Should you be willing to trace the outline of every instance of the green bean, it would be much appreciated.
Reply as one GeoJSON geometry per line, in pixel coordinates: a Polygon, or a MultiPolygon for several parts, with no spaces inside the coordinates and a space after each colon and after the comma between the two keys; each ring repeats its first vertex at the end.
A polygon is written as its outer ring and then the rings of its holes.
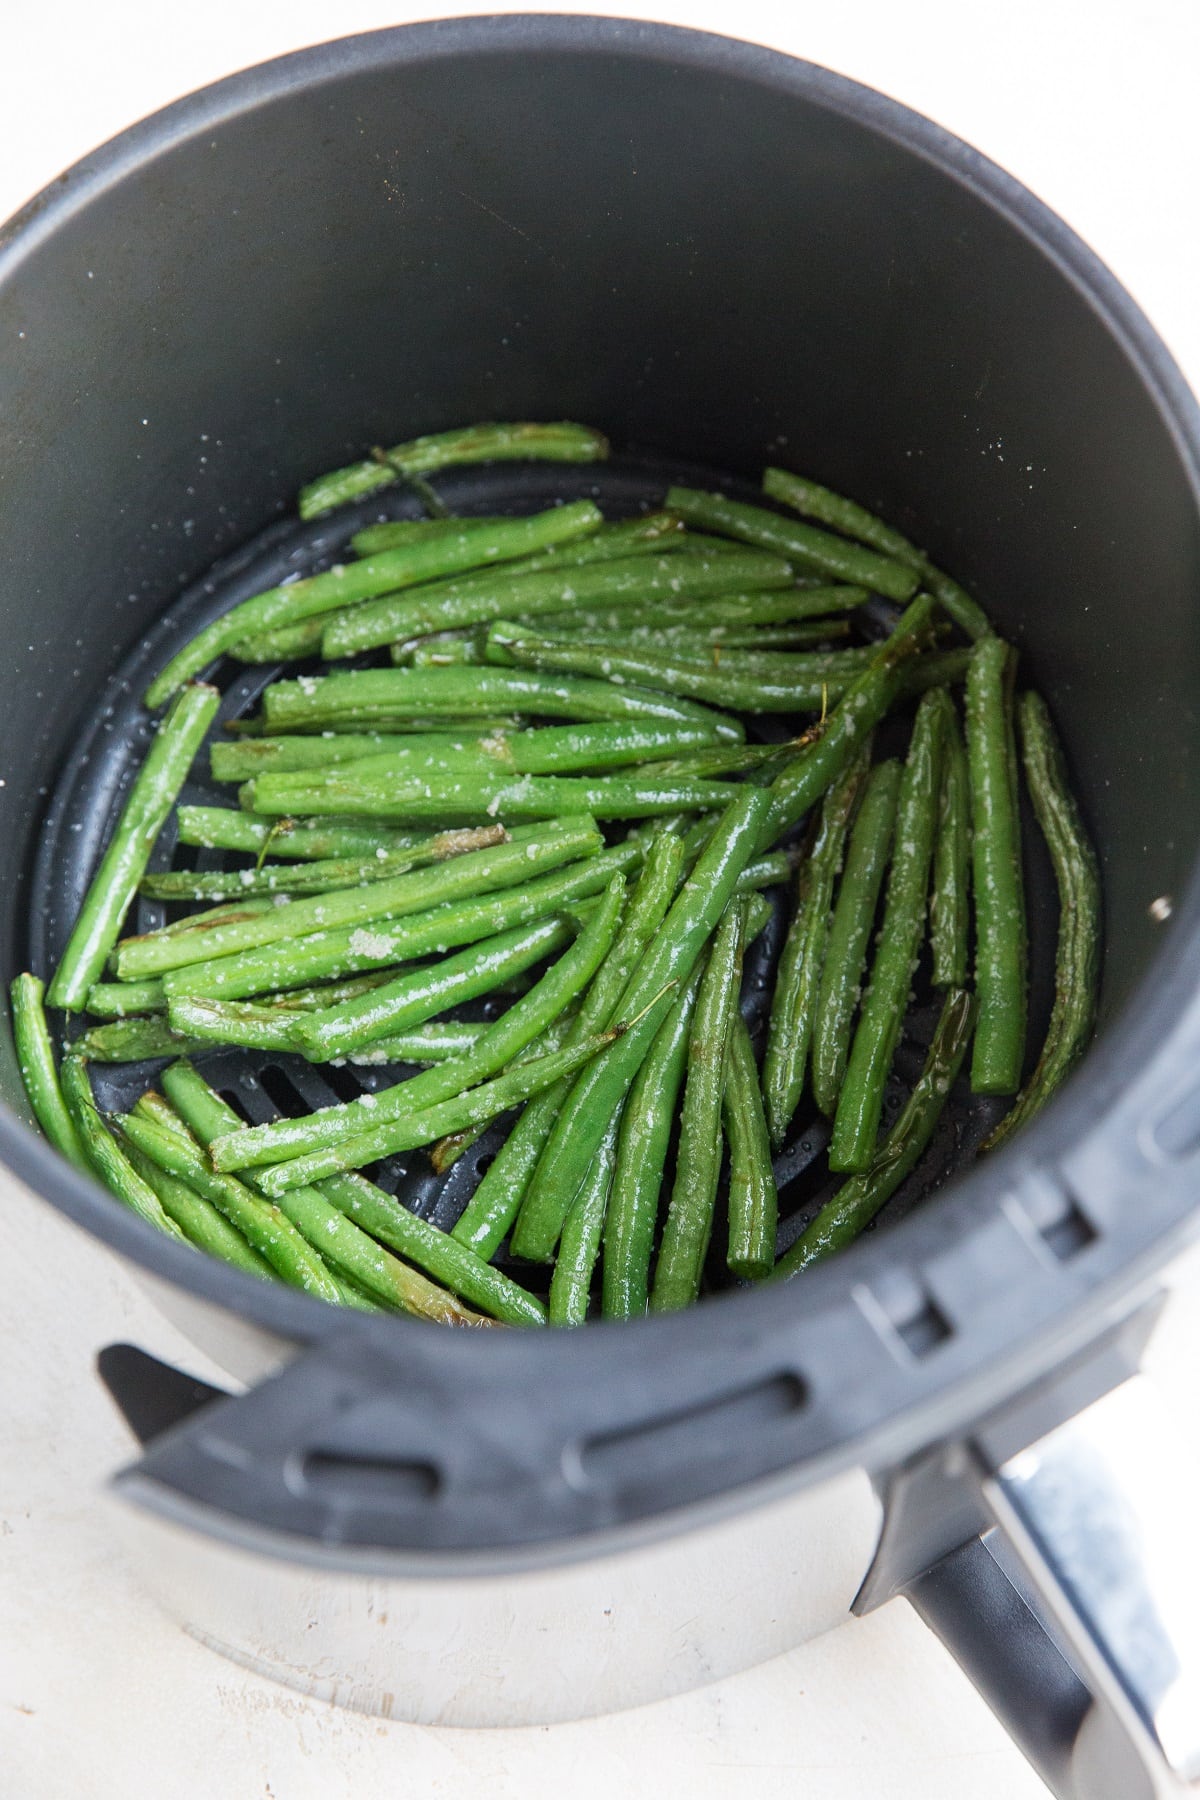
{"type": "Polygon", "coordinates": [[[135,779],[111,839],[84,900],[48,994],[49,1003],[69,1011],[82,1011],[88,991],[98,981],[156,840],[170,812],[221,698],[215,689],[197,684],[187,687],[160,723],[149,751],[135,779]]]}
{"type": "Polygon", "coordinates": [[[323,1181],[321,1191],[337,1209],[371,1235],[425,1269],[447,1287],[504,1324],[537,1326],[545,1324],[544,1304],[498,1270],[493,1268],[456,1240],[411,1213],[398,1202],[361,1177],[349,1174],[323,1181]]]}
{"type": "Polygon", "coordinates": [[[364,998],[304,1016],[295,1026],[294,1043],[311,1061],[329,1061],[370,1048],[373,1043],[426,1020],[448,1008],[490,992],[569,943],[574,931],[557,911],[485,939],[431,965],[403,972],[364,998]]]}
{"type": "Polygon", "coordinates": [[[284,1281],[335,1305],[341,1298],[336,1282],[320,1256],[276,1205],[260,1196],[234,1177],[212,1170],[198,1142],[190,1136],[186,1139],[162,1119],[162,1111],[171,1112],[168,1103],[155,1094],[146,1094],[135,1109],[119,1121],[124,1136],[169,1173],[185,1181],[221,1211],[284,1281]]]}
{"type": "Polygon", "coordinates": [[[1027,1008],[1026,935],[1015,761],[1011,739],[1011,683],[1016,655],[1004,641],[994,636],[980,639],[973,649],[967,680],[966,733],[971,796],[976,937],[975,982],[978,1006],[971,1070],[973,1092],[1010,1095],[1020,1088],[1024,1058],[1027,1008]]]}
{"type": "Polygon", "coordinates": [[[404,849],[415,841],[414,835],[360,822],[324,819],[314,824],[269,818],[253,819],[246,812],[220,807],[179,806],[177,813],[178,843],[259,854],[265,852],[294,859],[321,860],[344,856],[372,856],[380,847],[387,852],[404,849]]]}
{"type": "Polygon", "coordinates": [[[818,710],[825,696],[839,697],[870,662],[872,651],[868,648],[823,653],[779,654],[747,664],[736,659],[749,653],[729,653],[719,661],[690,661],[671,652],[643,649],[634,643],[623,647],[528,635],[520,625],[505,620],[493,626],[488,637],[488,657],[496,650],[530,671],[621,682],[633,681],[686,699],[747,712],[818,710]]]}
{"type": "Polygon", "coordinates": [[[763,474],[763,491],[771,498],[892,560],[918,568],[925,560],[908,539],[857,503],[815,482],[775,467],[768,467],[763,474]]]}
{"type": "Polygon", "coordinates": [[[1060,902],[1054,1003],[1047,1035],[1035,1068],[1010,1110],[981,1146],[992,1150],[1041,1109],[1078,1061],[1092,1036],[1098,1000],[1101,911],[1100,877],[1096,856],[1067,781],[1062,751],[1044,700],[1031,690],[1019,702],[1022,757],[1033,806],[1052,860],[1060,902]]]}
{"type": "Polygon", "coordinates": [[[671,512],[657,511],[635,519],[604,524],[586,537],[558,544],[511,565],[511,574],[520,576],[615,561],[625,561],[634,556],[677,552],[693,546],[680,519],[671,512]]]}
{"type": "Polygon", "coordinates": [[[898,601],[910,600],[919,584],[917,575],[901,563],[761,507],[740,503],[722,495],[673,486],[667,493],[667,505],[689,524],[707,528],[783,555],[799,569],[859,585],[898,601]]]}
{"type": "MultiPolygon", "coordinates": [[[[444,1324],[479,1327],[491,1323],[385,1251],[314,1189],[299,1189],[280,1197],[280,1209],[313,1245],[319,1245],[342,1272],[343,1292],[348,1276],[376,1299],[406,1312],[444,1324]]],[[[206,1084],[189,1063],[179,1062],[163,1073],[163,1085],[188,1126],[205,1147],[216,1137],[240,1128],[239,1116],[206,1084]]]]}
{"type": "MultiPolygon", "coordinates": [[[[271,896],[251,896],[243,901],[217,904],[200,912],[186,915],[159,927],[156,932],[119,940],[108,960],[108,967],[114,973],[118,972],[127,946],[142,943],[143,937],[153,935],[157,942],[178,944],[199,953],[208,941],[208,934],[214,930],[263,918],[279,904],[271,896]]],[[[142,986],[140,982],[98,984],[89,991],[89,996],[103,986],[142,986]]]]}
{"type": "Polygon", "coordinates": [[[651,1313],[678,1310],[696,1300],[712,1229],[714,1207],[722,1157],[722,1097],[725,1085],[726,1051],[732,1017],[738,1006],[745,922],[745,900],[736,900],[728,907],[718,927],[698,995],[691,1028],[673,1188],[663,1231],[649,1304],[651,1313]]]}
{"type": "Polygon", "coordinates": [[[119,1019],[154,1012],[166,1012],[166,995],[161,980],[154,979],[141,982],[123,982],[97,983],[89,990],[85,1010],[94,1016],[119,1019]]]}
{"type": "MultiPolygon", "coordinates": [[[[214,743],[211,752],[211,771],[214,781],[240,782],[265,774],[329,768],[345,763],[392,754],[409,755],[415,742],[419,744],[430,734],[395,733],[391,734],[364,733],[323,736],[295,736],[265,737],[214,743]]],[[[435,732],[436,745],[450,746],[461,742],[454,733],[435,732]]],[[[235,847],[251,848],[249,844],[235,847]]]]}
{"type": "Polygon", "coordinates": [[[971,799],[966,755],[957,719],[952,713],[946,717],[938,822],[930,900],[930,931],[933,985],[943,988],[962,987],[967,980],[970,920],[971,799]]]}
{"type": "Polygon", "coordinates": [[[607,719],[658,719],[709,726],[725,741],[741,741],[745,731],[735,722],[685,700],[632,686],[617,687],[606,681],[571,679],[515,669],[467,666],[432,669],[370,669],[274,683],[263,692],[264,717],[271,730],[320,730],[339,723],[370,725],[419,712],[425,716],[441,710],[460,716],[474,709],[491,714],[501,705],[513,706],[525,714],[597,722],[607,719]]]}
{"type": "MultiPolygon", "coordinates": [[[[360,997],[393,978],[393,971],[387,969],[275,994],[264,994],[257,1005],[186,999],[173,1001],[179,1025],[171,1028],[189,1034],[205,1044],[224,1044],[291,1051],[297,1048],[291,1032],[298,1013],[322,1011],[360,997]]],[[[169,1005],[164,987],[158,982],[163,1010],[169,1005]]],[[[151,984],[129,984],[132,988],[151,984]]]]}
{"type": "Polygon", "coordinates": [[[865,784],[870,757],[869,742],[829,788],[822,804],[820,827],[809,855],[801,864],[798,875],[796,906],[776,972],[763,1070],[763,1092],[772,1145],[777,1151],[782,1145],[802,1095],[818,1012],[818,998],[829,934],[833,890],[841,868],[848,832],[865,784]]]}
{"type": "Polygon", "coordinates": [[[702,953],[659,1028],[648,1053],[631,1086],[622,1119],[604,1233],[602,1311],[604,1318],[621,1319],[644,1315],[648,1305],[648,1275],[665,1164],[678,1098],[683,1084],[696,997],[708,960],[702,953]]]}
{"type": "Polygon", "coordinates": [[[154,1193],[167,1216],[172,1219],[184,1237],[198,1249],[260,1278],[273,1280],[275,1271],[216,1207],[177,1177],[169,1174],[130,1141],[126,1148],[126,1155],[135,1172],[154,1193]]]}
{"type": "Polygon", "coordinates": [[[610,1123],[594,1161],[565,1220],[550,1285],[548,1301],[548,1324],[561,1327],[577,1327],[586,1322],[592,1277],[602,1238],[613,1175],[620,1118],[619,1111],[610,1123]]]}
{"type": "Polygon", "coordinates": [[[446,831],[397,851],[378,849],[367,858],[337,858],[291,864],[261,864],[258,868],[227,871],[171,871],[144,877],[140,889],[147,897],[168,901],[213,899],[219,900],[239,894],[322,894],[348,887],[369,885],[422,866],[506,842],[509,834],[501,824],[446,831]]]}
{"type": "Polygon", "coordinates": [[[773,762],[790,754],[790,746],[761,744],[721,745],[687,751],[678,756],[665,758],[655,763],[653,773],[669,777],[684,775],[710,778],[745,772],[759,779],[773,762]]]}
{"type": "Polygon", "coordinates": [[[791,579],[791,567],[779,557],[749,549],[736,555],[637,555],[575,567],[546,567],[532,572],[503,569],[452,582],[432,582],[419,593],[390,593],[367,605],[351,607],[330,621],[322,641],[322,655],[330,660],[431,633],[515,615],[525,618],[579,604],[602,602],[633,605],[658,598],[704,599],[723,592],[779,587],[791,579]]]}
{"type": "Polygon", "coordinates": [[[892,759],[871,770],[849,840],[844,869],[829,930],[817,1004],[812,1045],[812,1083],[814,1099],[823,1114],[833,1116],[847,1065],[852,1022],[859,1001],[870,935],[891,850],[901,766],[892,759]]]}
{"type": "Polygon", "coordinates": [[[252,634],[227,647],[224,653],[237,661],[250,665],[259,665],[298,660],[319,656],[321,644],[328,621],[329,614],[318,614],[291,624],[252,634]]]}
{"type": "Polygon", "coordinates": [[[892,862],[889,873],[884,913],[868,987],[850,1051],[846,1075],[839,1098],[829,1152],[829,1167],[859,1173],[870,1165],[874,1152],[886,1080],[890,1072],[922,940],[936,822],[940,755],[948,697],[939,689],[920,702],[899,790],[892,862]]]}
{"type": "Polygon", "coordinates": [[[188,964],[216,959],[290,939],[334,929],[368,927],[426,909],[437,903],[522,883],[527,877],[600,850],[604,843],[591,820],[571,817],[537,832],[514,835],[511,840],[367,886],[294,900],[236,924],[219,926],[204,933],[201,942],[157,932],[126,941],[117,958],[120,976],[130,979],[174,971],[188,964]]]}
{"type": "Polygon", "coordinates": [[[498,525],[509,515],[496,514],[486,515],[455,515],[449,518],[427,518],[392,520],[369,525],[356,532],[350,539],[350,547],[356,556],[365,557],[393,549],[419,538],[442,536],[459,528],[463,518],[467,516],[472,524],[498,525]]]}
{"type": "Polygon", "coordinates": [[[207,1048],[206,1044],[172,1028],[160,1014],[149,1017],[120,1017],[107,1024],[93,1028],[76,1040],[72,1046],[73,1053],[91,1062],[103,1063],[136,1062],[162,1057],[183,1055],[207,1048]]]}
{"type": "Polygon", "coordinates": [[[301,489],[298,499],[299,516],[306,520],[395,483],[403,475],[424,475],[461,464],[510,460],[538,460],[582,463],[607,459],[609,444],[601,433],[569,422],[553,423],[525,422],[517,423],[489,423],[420,437],[386,450],[383,461],[369,459],[326,473],[301,489]]]}
{"type": "Polygon", "coordinates": [[[405,781],[444,770],[461,777],[476,771],[482,776],[563,774],[583,770],[591,772],[662,759],[692,750],[724,746],[720,733],[709,724],[635,720],[541,728],[465,739],[438,733],[399,741],[402,746],[355,762],[349,767],[336,766],[321,770],[267,771],[256,780],[274,800],[274,811],[292,786],[302,793],[326,784],[332,794],[344,784],[354,787],[383,780],[405,781]]]}
{"type": "Polygon", "coordinates": [[[726,1062],[723,1106],[725,1133],[729,1153],[728,1240],[727,1265],[734,1275],[756,1281],[765,1278],[774,1267],[778,1201],[758,1072],[747,1027],[736,1009],[731,1020],[726,1062]]]}
{"type": "Polygon", "coordinates": [[[992,632],[993,628],[985,612],[965,589],[944,572],[926,563],[923,572],[923,585],[938,601],[945,612],[969,638],[976,641],[992,632]]]}
{"type": "Polygon", "coordinates": [[[507,821],[551,820],[586,813],[599,820],[655,817],[667,810],[717,810],[729,799],[729,784],[684,776],[669,778],[656,775],[652,765],[642,775],[580,776],[462,777],[436,771],[422,776],[354,778],[348,771],[344,780],[302,787],[303,776],[263,776],[254,783],[255,808],[266,813],[276,808],[282,813],[361,812],[366,816],[432,823],[440,819],[501,818],[507,821]]]}
{"type": "Polygon", "coordinates": [[[174,970],[164,979],[169,998],[236,999],[327,977],[348,975],[447,951],[546,916],[600,891],[615,872],[624,872],[641,860],[641,845],[629,842],[521,886],[438,905],[394,921],[313,933],[305,937],[174,970]]]}
{"type": "Polygon", "coordinates": [[[115,1196],[147,1223],[168,1236],[184,1241],[182,1232],[164,1211],[155,1193],[134,1169],[103,1120],[95,1103],[86,1065],[79,1057],[66,1056],[61,1067],[62,1092],[68,1113],[91,1170],[115,1196]]]}
{"type": "Polygon", "coordinates": [[[476,526],[460,520],[458,531],[431,539],[420,539],[374,557],[338,565],[326,572],[261,592],[236,605],[198,632],[166,665],[147,690],[145,704],[152,709],[162,704],[181,684],[237,644],[260,633],[369,601],[372,597],[470,568],[515,559],[538,547],[590,532],[603,521],[592,502],[583,501],[496,526],[476,526]]]}
{"type": "MultiPolygon", "coordinates": [[[[503,1073],[464,1093],[459,1093],[416,1112],[386,1120],[376,1129],[361,1133],[327,1149],[321,1149],[265,1168],[259,1178],[263,1191],[276,1195],[335,1173],[358,1168],[404,1150],[430,1144],[440,1138],[491,1120],[584,1065],[612,1042],[616,1033],[600,1033],[581,1043],[525,1061],[517,1060],[503,1073]]],[[[222,1139],[214,1143],[213,1156],[224,1154],[222,1139]]]]}
{"type": "Polygon", "coordinates": [[[582,631],[568,624],[551,629],[538,623],[550,635],[602,648],[627,645],[692,661],[706,660],[719,668],[731,652],[751,654],[789,652],[828,647],[830,641],[849,637],[850,625],[846,619],[817,619],[797,624],[749,627],[676,625],[628,624],[622,629],[582,631]]]}
{"type": "MultiPolygon", "coordinates": [[[[135,1105],[134,1112],[146,1125],[175,1136],[175,1154],[185,1153],[194,1161],[198,1141],[189,1126],[175,1109],[157,1093],[151,1091],[142,1095],[135,1105]]],[[[362,1288],[330,1267],[328,1272],[337,1292],[337,1301],[354,1309],[377,1313],[387,1309],[362,1288]]],[[[128,1149],[131,1159],[158,1193],[164,1183],[176,1183],[178,1179],[157,1168],[146,1154],[130,1143],[128,1149]]],[[[320,1238],[309,1237],[310,1242],[320,1261],[324,1261],[320,1238]]],[[[213,1212],[229,1230],[234,1228],[212,1207],[213,1212]]],[[[269,1276],[276,1279],[276,1272],[261,1258],[269,1276]]],[[[203,1198],[189,1189],[198,1201],[203,1198]]]]}
{"type": "Polygon", "coordinates": [[[772,1279],[787,1279],[817,1261],[841,1249],[858,1236],[913,1168],[927,1145],[961,1065],[970,1036],[974,1013],[974,1000],[966,990],[956,989],[947,992],[922,1073],[886,1139],[877,1147],[867,1169],[846,1181],[776,1264],[772,1279]]]}
{"type": "MultiPolygon", "coordinates": [[[[426,1070],[380,1094],[366,1094],[351,1102],[306,1115],[261,1125],[214,1146],[214,1160],[219,1168],[239,1169],[287,1159],[341,1143],[466,1091],[505,1066],[552,1025],[595,973],[613,938],[624,897],[624,880],[618,874],[612,881],[581,935],[529,991],[494,1022],[468,1053],[426,1070]]],[[[353,1049],[381,1034],[378,1023],[343,1048],[353,1049]]]]}
{"type": "MultiPolygon", "coordinates": [[[[663,832],[652,840],[618,936],[589,987],[566,1040],[569,1045],[612,1025],[630,972],[657,931],[674,896],[682,864],[683,844],[673,833],[663,832]]],[[[515,1220],[531,1176],[572,1084],[567,1080],[535,1097],[520,1115],[451,1233],[486,1259],[492,1257],[515,1220]]]]}
{"type": "Polygon", "coordinates": [[[542,1262],[550,1259],[563,1222],[606,1127],[646,1055],[678,985],[685,981],[702,947],[728,906],[738,879],[751,857],[769,816],[770,796],[765,790],[744,787],[721,814],[711,840],[672,905],[660,929],[635,966],[620,1000],[620,1016],[630,1027],[576,1082],[557,1118],[528,1189],[511,1242],[514,1252],[542,1262]]]}
{"type": "Polygon", "coordinates": [[[991,625],[982,609],[956,582],[935,568],[909,540],[862,507],[820,485],[775,468],[766,469],[762,485],[769,496],[915,570],[952,619],[974,640],[991,632],[991,625]]]}
{"type": "Polygon", "coordinates": [[[578,608],[538,617],[539,628],[553,634],[570,631],[579,633],[624,631],[635,621],[638,627],[741,630],[807,621],[858,607],[870,597],[866,588],[841,584],[810,587],[791,586],[744,593],[728,593],[709,600],[655,600],[640,604],[632,616],[627,608],[578,608]]]}
{"type": "Polygon", "coordinates": [[[933,620],[934,602],[929,596],[919,596],[908,608],[889,637],[877,649],[865,671],[852,684],[816,736],[777,777],[771,787],[771,807],[763,829],[761,848],[771,845],[807,812],[856,753],[890,708],[901,688],[906,663],[923,660],[917,654],[933,620]]]}
{"type": "Polygon", "coordinates": [[[81,1169],[90,1170],[91,1166],[63,1095],[43,1003],[44,988],[40,978],[25,972],[14,979],[10,988],[12,1027],[18,1063],[26,1093],[36,1121],[49,1142],[65,1157],[81,1169]]]}

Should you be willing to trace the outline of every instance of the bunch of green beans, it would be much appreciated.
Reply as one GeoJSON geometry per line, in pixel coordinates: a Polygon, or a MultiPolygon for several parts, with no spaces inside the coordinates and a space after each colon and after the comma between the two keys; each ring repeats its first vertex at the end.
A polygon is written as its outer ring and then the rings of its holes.
{"type": "Polygon", "coordinates": [[[603,459],[607,440],[587,426],[526,423],[475,426],[412,440],[314,481],[301,494],[301,517],[329,513],[343,560],[240,602],[179,648],[146,692],[161,716],[48,987],[32,972],[12,983],[13,1038],[33,1115],[54,1148],[154,1229],[256,1281],[282,1281],[329,1303],[458,1325],[567,1326],[687,1307],[714,1285],[790,1277],[854,1239],[919,1162],[955,1083],[1017,1099],[989,1140],[997,1145],[1047,1101],[1084,1051],[1095,1020],[1100,942],[1100,878],[1045,702],[1032,691],[1015,700],[1016,658],[974,599],[902,535],[856,502],[789,471],[766,470],[762,505],[681,486],[644,517],[607,520],[589,499],[523,517],[453,518],[426,478],[470,461],[603,459]],[[203,1058],[232,1049],[380,1070],[354,1099],[248,1126],[204,1081],[203,1058]],[[1020,825],[1022,774],[1050,854],[1061,902],[1054,1008],[1039,1056],[1028,1059],[1027,926],[1020,825]],[[510,1127],[450,1232],[438,1230],[362,1174],[396,1153],[427,1151],[440,1175],[500,1118],[510,1127]],[[227,665],[357,657],[370,662],[268,681],[259,713],[209,742],[227,665]],[[772,1159],[825,1115],[829,1168],[847,1178],[809,1217],[779,1191],[772,1159]],[[105,1118],[88,1067],[157,1064],[161,1079],[120,1116],[105,1118]],[[435,516],[373,519],[338,539],[336,508],[406,484],[435,516]],[[884,1105],[905,1045],[923,1047],[924,1067],[889,1128],[884,1105]],[[178,804],[193,769],[230,789],[227,805],[178,804]],[[150,868],[160,835],[169,830],[203,865],[150,868]],[[174,914],[150,931],[127,923],[136,894],[174,914]],[[753,742],[756,717],[795,715],[790,738],[753,742]],[[793,889],[787,928],[760,940],[784,883],[793,889]]]}

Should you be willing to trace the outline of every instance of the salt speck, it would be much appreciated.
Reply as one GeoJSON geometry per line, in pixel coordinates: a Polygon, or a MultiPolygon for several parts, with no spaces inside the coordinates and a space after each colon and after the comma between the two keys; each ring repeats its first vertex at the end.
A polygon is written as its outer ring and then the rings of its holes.
{"type": "Polygon", "coordinates": [[[392,952],[392,943],[389,937],[360,928],[354,931],[350,937],[348,947],[352,955],[376,958],[384,958],[392,952]]]}
{"type": "Polygon", "coordinates": [[[360,1102],[363,1107],[367,1109],[371,1109],[375,1107],[377,1103],[376,1096],[368,1093],[360,1096],[360,1102]]]}

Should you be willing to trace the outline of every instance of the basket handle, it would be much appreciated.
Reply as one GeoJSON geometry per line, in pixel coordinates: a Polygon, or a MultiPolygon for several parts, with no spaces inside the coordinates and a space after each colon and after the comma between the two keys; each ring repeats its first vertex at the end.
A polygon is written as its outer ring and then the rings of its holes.
{"type": "Polygon", "coordinates": [[[981,1475],[980,1492],[996,1528],[951,1554],[906,1589],[910,1600],[960,1662],[1059,1800],[1163,1800],[1200,1792],[1200,1469],[1147,1377],[1135,1374],[1067,1421],[981,1475]]]}

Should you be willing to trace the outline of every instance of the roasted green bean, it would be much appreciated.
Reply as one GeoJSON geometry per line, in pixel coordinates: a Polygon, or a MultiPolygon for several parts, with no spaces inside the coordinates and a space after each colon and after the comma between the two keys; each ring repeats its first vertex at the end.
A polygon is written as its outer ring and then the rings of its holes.
{"type": "Polygon", "coordinates": [[[138,1174],[103,1120],[96,1105],[85,1063],[78,1057],[66,1056],[61,1067],[62,1092],[68,1113],[91,1170],[114,1195],[146,1222],[168,1236],[185,1241],[179,1227],[165,1212],[156,1194],[138,1174]]]}
{"type": "Polygon", "coordinates": [[[640,1317],[648,1310],[649,1270],[668,1148],[687,1065],[691,1026],[698,990],[708,962],[702,954],[660,1026],[645,1059],[633,1081],[623,1113],[604,1231],[602,1312],[606,1319],[640,1317]]]}
{"type": "Polygon", "coordinates": [[[971,1069],[972,1088],[976,1093],[1013,1094],[1020,1086],[1024,1060],[1027,1013],[1027,950],[1016,773],[1011,734],[1011,687],[1015,653],[1001,638],[991,636],[979,639],[972,652],[966,690],[966,737],[971,797],[973,878],[976,928],[975,984],[978,1006],[971,1069]]]}
{"type": "Polygon", "coordinates": [[[1063,756],[1046,704],[1036,692],[1027,692],[1018,703],[1022,755],[1028,789],[1054,868],[1060,906],[1053,1009],[1039,1060],[1012,1107],[981,1147],[992,1150],[1041,1109],[1074,1067],[1092,1035],[1098,999],[1101,928],[1101,893],[1097,858],[1067,781],[1063,756]]]}
{"type": "Polygon", "coordinates": [[[928,1143],[965,1055],[974,1015],[974,1000],[962,989],[948,991],[921,1076],[888,1135],[874,1153],[867,1168],[844,1183],[776,1265],[773,1278],[786,1279],[855,1239],[914,1167],[928,1143]]]}
{"type": "Polygon", "coordinates": [[[723,914],[769,818],[771,799],[767,790],[743,788],[718,819],[714,834],[663,921],[662,927],[633,970],[620,1001],[619,1015],[629,1029],[576,1081],[557,1118],[525,1197],[511,1243],[515,1252],[543,1262],[550,1259],[566,1215],[612,1115],[624,1097],[670,1005],[672,993],[687,977],[704,944],[723,914]]]}
{"type": "Polygon", "coordinates": [[[868,988],[852,1043],[829,1149],[831,1169],[859,1172],[869,1167],[874,1151],[887,1077],[891,1069],[923,935],[936,816],[944,708],[950,704],[943,690],[938,690],[924,698],[919,706],[899,791],[893,853],[883,917],[868,988]]]}
{"type": "MultiPolygon", "coordinates": [[[[640,958],[663,919],[675,893],[683,857],[683,842],[671,832],[663,832],[652,840],[618,936],[587,991],[566,1042],[571,1043],[612,1025],[630,970],[640,958]]],[[[515,1220],[531,1177],[552,1128],[571,1088],[565,1081],[531,1100],[513,1127],[452,1233],[486,1258],[494,1254],[515,1220]]]]}
{"type": "Polygon", "coordinates": [[[754,549],[731,555],[634,555],[618,560],[529,572],[501,570],[452,582],[431,583],[418,592],[390,593],[368,605],[353,606],[330,621],[321,643],[326,661],[430,633],[515,616],[526,618],[580,604],[635,604],[660,598],[704,599],[723,592],[778,588],[791,578],[791,567],[782,558],[754,549]]]}
{"type": "Polygon", "coordinates": [[[131,789],[111,839],[88,890],[47,996],[50,1004],[71,1011],[83,1010],[89,989],[99,980],[155,843],[217,709],[220,697],[216,689],[195,683],[186,688],[161,722],[131,789]]]}
{"type": "Polygon", "coordinates": [[[727,1265],[735,1276],[755,1280],[764,1279],[774,1267],[778,1201],[758,1071],[747,1027],[739,1011],[733,1012],[726,1055],[723,1107],[725,1134],[729,1156],[728,1229],[727,1265]]]}
{"type": "Polygon", "coordinates": [[[421,476],[461,464],[513,460],[588,462],[607,459],[609,451],[608,441],[600,432],[572,423],[519,422],[498,424],[487,423],[424,436],[395,446],[383,453],[383,459],[369,459],[326,473],[301,489],[298,499],[299,516],[306,520],[395,483],[406,475],[421,476]]]}
{"type": "Polygon", "coordinates": [[[529,834],[513,834],[510,841],[464,854],[423,869],[369,885],[291,901],[285,906],[274,906],[250,919],[215,928],[191,938],[157,932],[125,941],[118,954],[118,971],[125,980],[170,973],[183,967],[327,931],[369,927],[427,909],[435,904],[521,884],[529,877],[601,850],[603,841],[590,819],[568,818],[529,834]]]}
{"type": "Polygon", "coordinates": [[[898,601],[908,601],[916,592],[919,575],[901,563],[767,509],[738,502],[717,494],[679,487],[669,488],[665,504],[688,524],[730,536],[786,557],[798,570],[857,584],[898,601]]]}
{"type": "Polygon", "coordinates": [[[722,1103],[725,1084],[726,1048],[740,988],[746,901],[737,899],[728,907],[718,926],[692,1019],[673,1188],[662,1235],[649,1304],[651,1312],[675,1311],[697,1300],[710,1237],[722,1155],[722,1103]]]}
{"type": "Polygon", "coordinates": [[[853,827],[827,940],[812,1041],[812,1083],[814,1099],[822,1112],[831,1118],[836,1108],[848,1058],[852,1023],[859,1003],[870,935],[891,850],[901,766],[889,760],[871,770],[853,827]]]}
{"type": "Polygon", "coordinates": [[[932,886],[930,898],[930,934],[933,984],[940,988],[962,987],[967,980],[970,926],[971,800],[966,754],[956,716],[946,715],[937,835],[935,842],[932,886]]]}
{"type": "Polygon", "coordinates": [[[603,520],[593,503],[582,501],[493,526],[460,521],[457,531],[432,538],[416,539],[392,551],[335,566],[329,571],[264,591],[236,605],[198,632],[167,664],[146,691],[146,705],[152,709],[162,704],[186,681],[245,638],[365,602],[376,596],[463,570],[517,558],[535,549],[593,531],[603,520]]]}

